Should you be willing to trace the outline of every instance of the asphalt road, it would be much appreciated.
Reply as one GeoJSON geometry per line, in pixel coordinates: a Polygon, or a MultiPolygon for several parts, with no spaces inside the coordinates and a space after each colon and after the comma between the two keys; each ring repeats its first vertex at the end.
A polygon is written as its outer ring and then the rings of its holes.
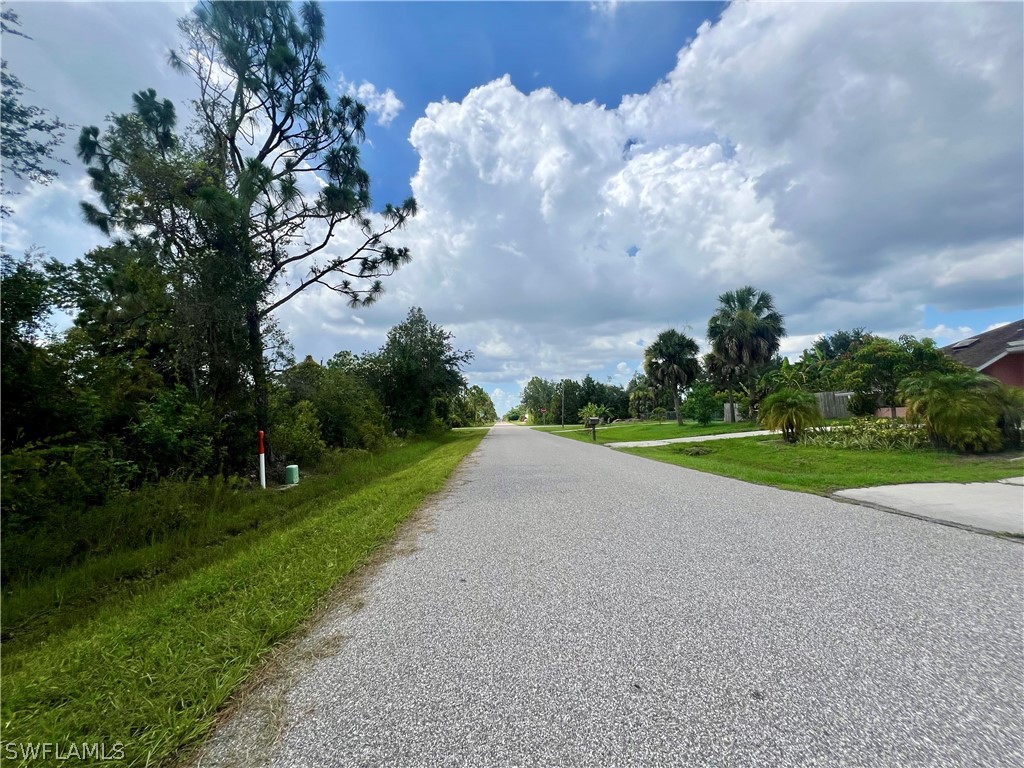
{"type": "Polygon", "coordinates": [[[376,570],[357,599],[342,600],[283,663],[284,670],[251,696],[219,731],[200,765],[349,766],[1020,766],[1024,761],[1024,545],[848,504],[712,476],[517,427],[496,427],[456,474],[450,490],[425,511],[412,553],[397,555],[376,570]]]}

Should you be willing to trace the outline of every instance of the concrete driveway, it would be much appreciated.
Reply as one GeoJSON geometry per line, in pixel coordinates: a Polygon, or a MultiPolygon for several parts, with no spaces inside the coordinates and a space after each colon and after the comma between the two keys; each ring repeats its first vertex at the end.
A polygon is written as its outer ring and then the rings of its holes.
{"type": "Polygon", "coordinates": [[[339,600],[275,666],[275,674],[241,702],[198,761],[200,765],[350,766],[1020,766],[1024,760],[1024,548],[1020,544],[809,495],[751,485],[524,429],[496,426],[454,476],[449,489],[410,526],[395,555],[368,576],[360,593],[339,600]]]}
{"type": "Polygon", "coordinates": [[[845,490],[836,492],[834,496],[876,506],[882,509],[984,532],[1007,533],[1024,535],[1024,477],[989,483],[920,483],[845,490]]]}

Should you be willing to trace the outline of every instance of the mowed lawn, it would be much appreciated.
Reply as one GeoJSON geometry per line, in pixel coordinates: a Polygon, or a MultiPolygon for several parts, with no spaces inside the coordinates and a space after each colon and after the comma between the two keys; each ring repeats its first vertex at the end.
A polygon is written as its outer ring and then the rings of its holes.
{"type": "Polygon", "coordinates": [[[776,438],[762,436],[646,448],[621,449],[629,453],[702,471],[784,489],[827,495],[838,490],[892,484],[931,482],[982,482],[1024,475],[1024,461],[1017,452],[978,456],[964,456],[936,450],[906,450],[884,451],[845,449],[786,443],[776,438]]]}
{"type": "MultiPolygon", "coordinates": [[[[640,423],[612,424],[598,427],[596,431],[596,443],[603,444],[618,442],[656,440],[754,431],[763,429],[760,425],[746,421],[733,423],[715,422],[705,425],[685,420],[682,426],[667,421],[663,423],[650,422],[640,423]]],[[[533,427],[537,430],[556,434],[560,436],[592,443],[591,430],[580,425],[567,425],[563,427],[557,425],[551,426],[533,427]]]]}

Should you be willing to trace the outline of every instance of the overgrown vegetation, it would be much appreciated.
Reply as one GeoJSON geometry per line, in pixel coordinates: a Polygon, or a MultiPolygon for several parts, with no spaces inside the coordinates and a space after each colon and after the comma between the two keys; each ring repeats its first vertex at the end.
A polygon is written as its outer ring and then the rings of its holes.
{"type": "MultiPolygon", "coordinates": [[[[201,3],[180,24],[184,44],[171,61],[198,84],[195,122],[179,127],[176,106],[150,89],[133,94],[131,111],[82,129],[76,146],[98,199],[81,205],[86,219],[111,240],[67,265],[33,251],[19,258],[3,250],[0,266],[0,377],[2,514],[0,518],[0,575],[5,593],[4,632],[17,634],[48,610],[51,585],[61,604],[77,606],[193,562],[199,564],[224,541],[287,524],[290,513],[274,516],[274,492],[254,493],[257,431],[265,432],[270,486],[278,484],[288,463],[334,472],[354,489],[375,476],[401,438],[438,435],[450,427],[493,422],[494,406],[482,388],[469,388],[462,371],[473,352],[454,349],[452,335],[414,306],[378,351],[359,355],[340,350],[325,365],[309,357],[297,364],[273,313],[305,289],[332,290],[354,307],[372,304],[384,289],[383,281],[412,256],[391,240],[416,212],[415,200],[371,209],[368,177],[359,160],[367,109],[351,96],[332,97],[320,53],[326,29],[317,3],[201,3]],[[74,316],[74,327],[58,335],[48,321],[55,308],[74,316]],[[346,231],[357,236],[355,248],[342,250],[332,238],[346,231]],[[362,467],[366,478],[352,477],[350,467],[362,467]]],[[[49,161],[63,123],[19,102],[23,91],[4,65],[4,176],[45,184],[56,175],[49,161]]],[[[5,36],[17,22],[16,13],[3,11],[5,36]]],[[[300,501],[309,493],[305,482],[287,498],[300,501]]]]}
{"type": "MultiPolygon", "coordinates": [[[[123,547],[137,546],[136,537],[158,536],[161,526],[174,527],[173,517],[142,512],[154,504],[154,496],[189,478],[229,476],[229,469],[240,466],[250,470],[243,476],[194,483],[193,487],[207,489],[213,507],[222,484],[242,488],[251,483],[253,440],[233,454],[220,436],[229,429],[210,400],[197,401],[183,385],[154,389],[130,408],[112,392],[96,392],[106,377],[96,381],[83,380],[60,406],[76,413],[95,414],[95,418],[67,424],[70,431],[6,449],[0,460],[3,485],[2,572],[3,580],[78,562],[91,554],[101,554],[120,536],[123,547]],[[139,518],[138,529],[125,520],[139,518]]],[[[469,353],[452,354],[448,333],[427,321],[421,310],[413,309],[409,321],[395,326],[380,353],[358,356],[340,352],[324,367],[309,358],[285,369],[270,382],[268,445],[272,451],[271,482],[280,481],[284,463],[295,462],[311,468],[333,448],[384,451],[395,429],[404,435],[427,434],[451,427],[493,422],[495,410],[481,388],[469,389],[457,366],[469,353]],[[399,409],[391,398],[402,397],[391,383],[381,392],[379,382],[391,380],[392,372],[407,387],[399,409]]],[[[50,354],[44,347],[31,353],[34,357],[50,354]]]]}
{"type": "MultiPolygon", "coordinates": [[[[290,634],[332,587],[392,536],[396,526],[444,483],[446,477],[482,437],[482,432],[459,432],[416,441],[379,457],[358,453],[341,459],[323,474],[286,493],[253,493],[222,484],[215,508],[196,506],[160,541],[93,559],[41,581],[8,589],[4,597],[5,628],[14,633],[4,641],[2,712],[5,742],[92,741],[123,744],[127,765],[160,764],[207,732],[218,709],[274,645],[290,634]]],[[[172,501],[187,501],[188,487],[166,487],[172,501]]]]}
{"type": "MultiPolygon", "coordinates": [[[[299,9],[282,3],[200,4],[181,25],[186,41],[176,63],[199,83],[198,119],[186,130],[179,130],[175,105],[147,89],[134,94],[132,112],[111,116],[106,127],[84,126],[76,144],[99,200],[82,206],[86,219],[114,239],[67,266],[32,252],[19,259],[4,251],[2,265],[2,431],[5,559],[11,555],[6,534],[38,527],[41,534],[60,513],[72,527],[78,514],[148,480],[238,472],[251,463],[257,428],[265,430],[278,459],[314,461],[329,439],[316,437],[315,409],[292,402],[271,403],[283,387],[271,375],[291,366],[287,343],[273,321],[273,311],[304,288],[325,284],[363,305],[383,290],[380,280],[410,256],[386,241],[415,211],[414,201],[376,213],[369,209],[368,178],[358,162],[366,109],[348,97],[331,100],[319,55],[324,33],[323,17],[315,3],[299,9]],[[366,234],[365,245],[342,256],[330,256],[330,234],[346,226],[366,234]],[[309,262],[315,253],[318,260],[298,287],[280,293],[280,276],[309,262]],[[75,328],[54,336],[46,320],[58,306],[75,315],[75,328]],[[315,175],[323,182],[313,197],[298,192],[299,178],[315,175]],[[250,129],[257,120],[269,133],[258,141],[250,129]],[[305,226],[314,224],[322,238],[312,241],[305,226]],[[293,430],[275,441],[274,426],[293,430]]],[[[52,141],[33,137],[62,126],[27,106],[20,126],[4,120],[4,172],[42,184],[52,179],[52,141]]],[[[17,15],[4,11],[4,30],[10,32],[17,15]]],[[[5,108],[21,94],[5,91],[5,108]]]]}
{"type": "MultiPolygon", "coordinates": [[[[272,3],[201,4],[181,23],[185,44],[173,62],[199,83],[198,122],[181,132],[174,104],[148,89],[134,94],[132,112],[111,116],[107,128],[84,127],[77,144],[100,204],[82,203],[86,219],[114,239],[67,266],[33,251],[21,258],[2,252],[0,346],[2,362],[2,576],[76,562],[90,552],[101,551],[119,513],[101,522],[102,510],[125,507],[124,495],[170,480],[237,475],[252,479],[257,430],[265,431],[272,480],[286,463],[315,464],[332,448],[382,451],[393,432],[407,435],[494,421],[493,405],[480,387],[469,389],[460,369],[473,355],[453,348],[450,334],[413,307],[378,352],[357,356],[341,351],[324,366],[309,358],[296,365],[287,339],[274,322],[273,312],[301,291],[317,285],[337,291],[354,305],[370,305],[383,291],[382,281],[411,256],[388,241],[415,212],[415,201],[371,211],[368,176],[358,162],[366,109],[347,95],[331,100],[319,54],[325,30],[319,6],[272,3]],[[362,246],[338,255],[329,244],[331,234],[347,226],[363,234],[362,246]],[[55,307],[74,314],[74,328],[56,336],[46,321],[55,307]],[[299,191],[300,179],[314,175],[321,181],[313,198],[299,191]],[[283,290],[281,277],[304,270],[300,283],[283,290]],[[259,141],[247,127],[255,119],[270,132],[259,141]],[[239,88],[221,88],[224,77],[239,88]]],[[[4,171],[49,182],[54,173],[44,168],[52,143],[11,143],[19,157],[5,157],[4,171]]],[[[17,18],[5,11],[5,28],[17,18]]]]}

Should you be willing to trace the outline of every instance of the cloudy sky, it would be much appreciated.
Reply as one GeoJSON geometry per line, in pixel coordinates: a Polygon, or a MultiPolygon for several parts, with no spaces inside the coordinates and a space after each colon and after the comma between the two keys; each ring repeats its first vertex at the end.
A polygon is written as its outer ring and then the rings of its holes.
{"type": "MultiPolygon", "coordinates": [[[[747,283],[771,291],[787,322],[784,352],[795,356],[821,333],[860,326],[877,333],[929,335],[945,343],[1024,316],[1024,5],[959,3],[746,3],[328,3],[325,59],[335,90],[357,94],[374,114],[363,153],[377,206],[415,194],[421,213],[397,241],[412,248],[414,261],[387,282],[387,295],[374,307],[353,312],[335,293],[308,291],[279,312],[299,355],[325,359],[340,349],[375,350],[412,305],[455,332],[457,345],[477,353],[467,376],[493,394],[499,413],[511,406],[528,378],[594,375],[624,384],[641,361],[643,345],[664,327],[682,328],[701,341],[718,295],[747,283]]],[[[188,3],[10,3],[33,40],[3,39],[3,56],[32,92],[27,99],[78,125],[101,124],[108,113],[128,111],[132,92],[152,86],[186,112],[192,84],[166,66],[166,50],[177,43],[175,19],[188,11],[188,3]]],[[[77,204],[88,192],[69,140],[58,184],[27,189],[13,201],[17,215],[3,223],[3,242],[14,250],[36,243],[63,260],[77,258],[104,239],[81,222],[77,204]]]]}

